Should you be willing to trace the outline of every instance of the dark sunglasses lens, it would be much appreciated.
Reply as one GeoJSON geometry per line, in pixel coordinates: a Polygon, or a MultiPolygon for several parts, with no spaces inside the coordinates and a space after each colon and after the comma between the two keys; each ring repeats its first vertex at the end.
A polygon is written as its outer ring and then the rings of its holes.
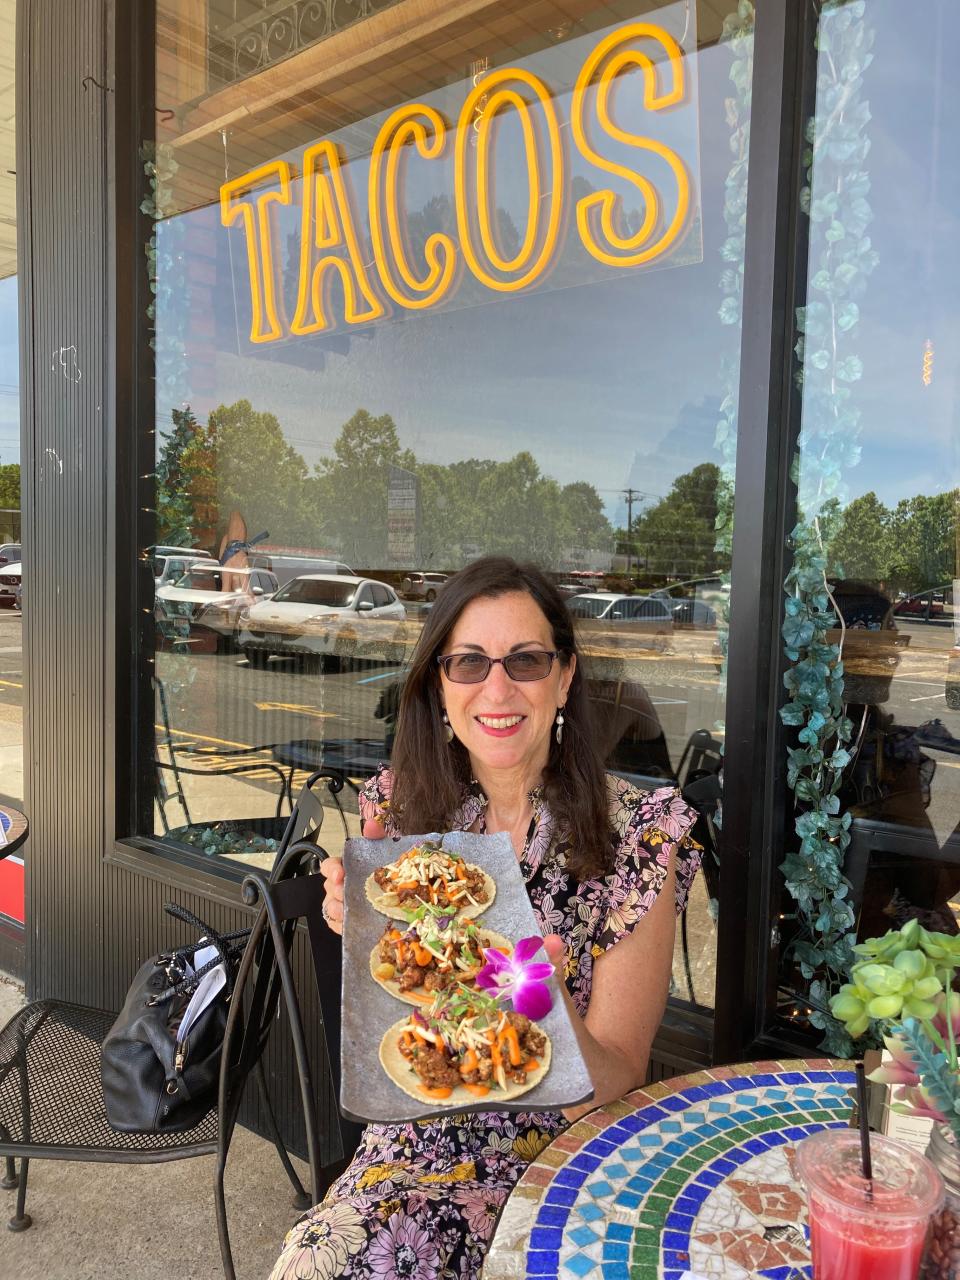
{"type": "Polygon", "coordinates": [[[551,653],[540,651],[525,651],[510,655],[504,659],[504,665],[509,676],[514,680],[519,682],[540,680],[544,678],[549,674],[553,659],[551,653]]]}
{"type": "Polygon", "coordinates": [[[457,654],[446,658],[444,663],[447,676],[451,681],[461,683],[471,683],[483,681],[487,676],[490,666],[489,659],[479,654],[457,654]]]}

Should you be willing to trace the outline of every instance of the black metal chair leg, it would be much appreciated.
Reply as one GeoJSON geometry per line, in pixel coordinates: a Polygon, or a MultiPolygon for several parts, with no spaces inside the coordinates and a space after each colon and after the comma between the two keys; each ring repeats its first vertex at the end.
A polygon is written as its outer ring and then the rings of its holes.
{"type": "Polygon", "coordinates": [[[5,1157],[6,1165],[6,1172],[4,1177],[0,1181],[0,1188],[7,1190],[15,1189],[19,1184],[19,1180],[14,1157],[9,1155],[5,1157]]]}
{"type": "Polygon", "coordinates": [[[271,1137],[285,1171],[294,1191],[292,1202],[295,1208],[305,1211],[313,1206],[311,1198],[304,1188],[290,1160],[289,1155],[281,1138],[267,1087],[262,1061],[258,1060],[254,1069],[257,1083],[271,1137]]]}
{"type": "Polygon", "coordinates": [[[224,1178],[227,1158],[240,1100],[230,1108],[230,1115],[221,1111],[219,1130],[217,1160],[214,1184],[218,1238],[225,1280],[237,1280],[231,1250],[225,1200],[224,1178]]]}
{"type": "Polygon", "coordinates": [[[32,1224],[32,1217],[24,1212],[28,1176],[29,1162],[28,1158],[22,1158],[20,1163],[18,1193],[17,1197],[16,1216],[8,1221],[8,1229],[14,1232],[20,1232],[29,1228],[32,1224]]]}

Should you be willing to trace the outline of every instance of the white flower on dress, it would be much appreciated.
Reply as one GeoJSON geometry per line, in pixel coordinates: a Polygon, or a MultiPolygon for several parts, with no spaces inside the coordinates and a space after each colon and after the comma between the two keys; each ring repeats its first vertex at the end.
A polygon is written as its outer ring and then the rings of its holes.
{"type": "Polygon", "coordinates": [[[271,1276],[271,1280],[331,1280],[342,1273],[349,1258],[363,1247],[367,1238],[361,1216],[353,1206],[345,1203],[333,1204],[322,1203],[288,1233],[283,1250],[271,1276]]]}

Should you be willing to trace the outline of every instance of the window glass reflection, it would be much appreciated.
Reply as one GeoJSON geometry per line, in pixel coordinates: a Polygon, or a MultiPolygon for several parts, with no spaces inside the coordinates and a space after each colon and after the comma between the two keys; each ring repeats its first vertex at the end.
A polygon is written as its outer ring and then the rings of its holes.
{"type": "MultiPolygon", "coordinates": [[[[450,574],[484,553],[538,561],[571,599],[609,767],[644,788],[669,780],[701,789],[702,839],[711,844],[723,731],[725,649],[752,41],[749,6],[679,3],[541,5],[535,25],[522,4],[503,4],[487,26],[427,4],[422,31],[380,8],[404,55],[352,27],[357,71],[340,72],[336,31],[311,49],[311,84],[293,91],[296,51],[280,68],[262,60],[243,82],[243,121],[228,77],[208,79],[163,0],[158,5],[158,95],[181,106],[146,163],[156,202],[156,517],[145,556],[199,548],[219,563],[154,574],[156,762],[142,774],[154,800],[154,833],[227,861],[268,866],[289,798],[313,768],[334,769],[345,788],[328,802],[331,846],[358,829],[356,790],[391,751],[405,671],[425,618],[450,574]]],[[[711,849],[678,944],[675,994],[712,1005],[718,864],[711,849]]]]}

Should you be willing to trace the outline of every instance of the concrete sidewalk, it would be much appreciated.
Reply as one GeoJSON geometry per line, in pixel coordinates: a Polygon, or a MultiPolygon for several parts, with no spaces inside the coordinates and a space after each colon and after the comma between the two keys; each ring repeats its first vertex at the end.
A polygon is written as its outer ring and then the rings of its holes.
{"type": "MultiPolygon", "coordinates": [[[[133,1166],[52,1161],[31,1161],[26,1206],[34,1225],[24,1233],[13,1234],[4,1227],[14,1210],[16,1191],[0,1191],[0,1280],[218,1280],[222,1275],[213,1201],[214,1157],[205,1157],[162,1164],[133,1166]]],[[[299,1215],[291,1203],[291,1190],[272,1145],[244,1129],[237,1128],[227,1168],[227,1204],[237,1280],[261,1280],[269,1274],[285,1233],[299,1215]]],[[[23,990],[14,980],[0,973],[0,1027],[23,1004],[23,990]]],[[[301,1179],[307,1180],[306,1166],[295,1160],[301,1179]]]]}

